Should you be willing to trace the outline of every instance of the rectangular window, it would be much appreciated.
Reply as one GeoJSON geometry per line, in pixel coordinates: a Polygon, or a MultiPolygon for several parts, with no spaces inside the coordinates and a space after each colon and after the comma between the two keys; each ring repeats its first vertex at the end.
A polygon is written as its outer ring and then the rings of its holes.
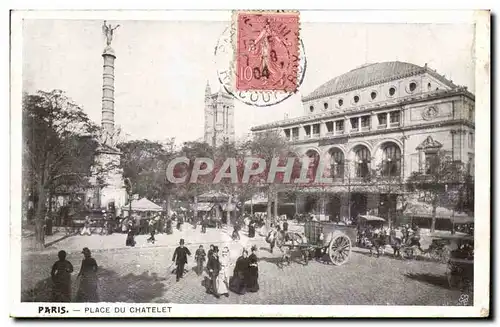
{"type": "Polygon", "coordinates": [[[311,134],[311,126],[309,125],[305,126],[304,127],[304,128],[306,136],[310,136],[311,134]]]}
{"type": "Polygon", "coordinates": [[[370,115],[366,115],[361,117],[361,124],[362,130],[368,130],[370,127],[370,115]]]}
{"type": "Polygon", "coordinates": [[[432,152],[429,152],[425,153],[425,170],[426,174],[433,174],[437,171],[438,167],[438,157],[437,153],[432,152]]]}
{"type": "Polygon", "coordinates": [[[284,132],[287,139],[290,139],[290,129],[284,129],[284,132]]]}
{"type": "Polygon", "coordinates": [[[338,134],[342,134],[344,130],[344,120],[337,120],[339,121],[335,121],[335,129],[338,134]]]}
{"type": "Polygon", "coordinates": [[[400,122],[400,113],[399,111],[395,111],[390,113],[390,122],[391,126],[399,126],[400,122]]]}
{"type": "Polygon", "coordinates": [[[314,136],[318,136],[319,138],[320,130],[320,124],[314,124],[313,127],[313,134],[314,136]]]}
{"type": "Polygon", "coordinates": [[[359,127],[359,121],[357,117],[355,118],[351,118],[350,120],[351,126],[351,130],[354,131],[358,131],[359,127]]]}
{"type": "Polygon", "coordinates": [[[460,160],[461,158],[461,135],[463,135],[459,132],[456,132],[452,134],[452,154],[453,160],[460,160]]]}
{"type": "Polygon", "coordinates": [[[293,128],[292,129],[292,139],[294,140],[298,140],[299,138],[299,128],[297,127],[293,128]]]}
{"type": "Polygon", "coordinates": [[[334,123],[330,121],[328,122],[326,122],[326,126],[327,130],[328,133],[332,133],[333,131],[333,125],[334,123]]]}
{"type": "Polygon", "coordinates": [[[469,108],[469,119],[470,121],[474,121],[475,115],[474,108],[475,107],[471,105],[469,108]]]}
{"type": "Polygon", "coordinates": [[[475,175],[474,174],[474,156],[473,154],[469,154],[468,157],[468,171],[471,176],[475,175]]]}
{"type": "Polygon", "coordinates": [[[474,133],[470,132],[472,133],[469,133],[468,143],[468,147],[471,149],[475,148],[474,147],[474,133]]]}
{"type": "Polygon", "coordinates": [[[377,115],[378,121],[378,126],[381,128],[383,128],[387,127],[387,113],[381,113],[377,115]]]}

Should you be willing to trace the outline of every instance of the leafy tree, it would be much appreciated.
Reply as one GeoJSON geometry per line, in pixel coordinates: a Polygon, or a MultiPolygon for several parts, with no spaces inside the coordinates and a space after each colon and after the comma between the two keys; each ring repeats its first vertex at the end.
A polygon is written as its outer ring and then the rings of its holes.
{"type": "Polygon", "coordinates": [[[300,170],[300,164],[298,158],[294,161],[294,164],[290,183],[284,185],[284,173],[280,172],[276,173],[276,178],[269,183],[268,177],[270,170],[270,166],[273,159],[277,158],[280,166],[284,166],[288,157],[293,153],[293,149],[289,141],[280,135],[278,131],[268,131],[258,134],[244,146],[246,152],[254,157],[263,158],[266,164],[265,170],[260,174],[253,177],[250,182],[255,185],[267,194],[268,203],[267,206],[267,217],[272,217],[272,203],[274,198],[275,206],[273,215],[277,215],[277,196],[278,192],[289,191],[295,188],[294,180],[299,176],[300,170]]]}
{"type": "Polygon", "coordinates": [[[463,163],[454,160],[445,152],[441,150],[431,157],[425,170],[417,172],[413,172],[407,181],[408,191],[416,191],[421,194],[420,199],[432,206],[432,215],[431,232],[435,232],[436,216],[436,211],[440,203],[440,199],[445,197],[448,192],[459,187],[464,183],[466,174],[463,163]]]}
{"type": "Polygon", "coordinates": [[[173,140],[168,140],[163,143],[155,141],[145,140],[134,140],[117,144],[122,153],[121,166],[123,170],[123,177],[129,179],[132,185],[133,193],[152,200],[153,201],[166,201],[167,207],[169,211],[171,195],[175,189],[175,185],[167,181],[165,173],[169,161],[176,155],[173,140]]]}
{"type": "Polygon", "coordinates": [[[26,189],[31,189],[36,198],[35,209],[35,232],[36,246],[41,249],[44,244],[44,219],[47,213],[46,203],[51,196],[52,192],[62,188],[73,189],[77,188],[84,189],[88,183],[94,161],[94,155],[98,145],[96,140],[99,133],[99,127],[92,122],[79,106],[66,96],[63,91],[55,90],[49,92],[39,91],[35,94],[23,94],[23,181],[26,189]]]}

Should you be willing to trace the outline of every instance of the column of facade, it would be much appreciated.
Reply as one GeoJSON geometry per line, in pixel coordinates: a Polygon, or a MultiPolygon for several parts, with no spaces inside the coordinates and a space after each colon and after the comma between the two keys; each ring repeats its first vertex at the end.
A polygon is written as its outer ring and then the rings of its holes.
{"type": "Polygon", "coordinates": [[[333,135],[336,135],[336,121],[332,121],[333,125],[333,127],[332,131],[333,135]]]}
{"type": "Polygon", "coordinates": [[[348,118],[346,117],[344,117],[344,128],[345,134],[349,134],[351,130],[350,122],[348,118]]]}
{"type": "Polygon", "coordinates": [[[370,128],[371,130],[375,130],[377,128],[378,122],[376,122],[376,116],[375,112],[371,112],[370,124],[370,128]]]}
{"type": "Polygon", "coordinates": [[[328,131],[327,132],[327,127],[325,121],[320,121],[320,129],[319,133],[320,137],[324,137],[326,136],[328,131]]]}
{"type": "Polygon", "coordinates": [[[304,125],[300,124],[299,127],[299,140],[304,140],[305,138],[305,132],[304,125]]]}

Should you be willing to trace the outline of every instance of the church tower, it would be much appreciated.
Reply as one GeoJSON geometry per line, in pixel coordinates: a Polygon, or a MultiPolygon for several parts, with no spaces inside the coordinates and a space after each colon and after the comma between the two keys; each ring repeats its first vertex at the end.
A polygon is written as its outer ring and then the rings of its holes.
{"type": "Polygon", "coordinates": [[[205,90],[205,109],[204,113],[205,117],[204,130],[204,141],[213,146],[219,146],[224,143],[227,142],[231,143],[235,141],[234,116],[234,98],[221,89],[217,93],[212,93],[208,80],[205,90]]]}

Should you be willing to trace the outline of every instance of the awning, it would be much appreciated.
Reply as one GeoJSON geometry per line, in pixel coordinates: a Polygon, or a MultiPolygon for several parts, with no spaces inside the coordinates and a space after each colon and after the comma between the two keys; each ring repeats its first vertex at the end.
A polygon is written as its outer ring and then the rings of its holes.
{"type": "Polygon", "coordinates": [[[203,202],[218,202],[227,201],[229,197],[229,195],[221,192],[215,191],[210,191],[197,196],[198,200],[202,201],[203,202]]]}
{"type": "Polygon", "coordinates": [[[157,205],[151,201],[146,198],[143,198],[139,200],[133,200],[130,207],[129,203],[127,204],[122,207],[122,210],[128,211],[131,208],[132,211],[141,211],[145,212],[150,211],[157,211],[155,212],[163,211],[163,209],[161,206],[157,205]]]}
{"type": "Polygon", "coordinates": [[[229,204],[229,206],[227,203],[223,204],[222,205],[222,210],[225,211],[234,211],[236,208],[236,204],[232,203],[229,204]]]}
{"type": "Polygon", "coordinates": [[[254,195],[251,200],[245,201],[244,205],[251,205],[266,204],[268,203],[268,199],[266,195],[262,193],[260,193],[255,195],[254,195]]]}
{"type": "Polygon", "coordinates": [[[455,224],[465,224],[474,223],[474,217],[470,217],[469,216],[465,217],[451,217],[450,220],[455,224]]]}
{"type": "Polygon", "coordinates": [[[385,219],[380,217],[369,215],[360,215],[359,217],[362,219],[364,219],[368,221],[385,221],[385,219]]]}
{"type": "MultiPolygon", "coordinates": [[[[403,213],[404,215],[413,216],[432,216],[432,207],[430,204],[423,202],[414,200],[410,200],[407,204],[405,209],[403,213]]],[[[437,206],[436,211],[436,218],[446,218],[453,219],[462,218],[471,218],[466,213],[462,213],[451,210],[444,207],[437,206]]]]}
{"type": "Polygon", "coordinates": [[[193,211],[196,207],[196,209],[198,211],[206,212],[211,211],[213,207],[216,204],[205,202],[201,202],[197,203],[197,204],[195,208],[195,204],[192,205],[193,211]]]}

